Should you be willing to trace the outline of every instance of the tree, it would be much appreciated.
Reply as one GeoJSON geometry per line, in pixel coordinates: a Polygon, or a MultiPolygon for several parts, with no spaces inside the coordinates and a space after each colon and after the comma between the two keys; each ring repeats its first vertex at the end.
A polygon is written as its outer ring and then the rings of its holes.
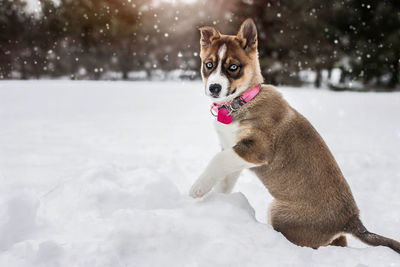
{"type": "Polygon", "coordinates": [[[399,1],[393,0],[372,1],[350,0],[336,4],[331,24],[336,30],[339,37],[341,49],[349,59],[349,67],[343,66],[346,71],[347,75],[353,79],[361,78],[365,85],[379,85],[394,88],[399,82],[400,38],[400,5],[399,1]]]}
{"type": "Polygon", "coordinates": [[[12,70],[18,70],[22,73],[22,78],[27,78],[26,70],[26,57],[30,56],[30,50],[26,49],[26,43],[25,38],[20,38],[28,33],[32,24],[32,17],[25,12],[26,2],[19,0],[10,1],[10,0],[0,1],[0,78],[12,78],[12,70]]]}

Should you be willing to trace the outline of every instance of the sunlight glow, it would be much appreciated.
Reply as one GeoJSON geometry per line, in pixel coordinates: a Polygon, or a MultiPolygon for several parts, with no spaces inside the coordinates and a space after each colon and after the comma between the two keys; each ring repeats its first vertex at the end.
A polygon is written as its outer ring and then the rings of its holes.
{"type": "Polygon", "coordinates": [[[198,0],[160,0],[160,2],[165,2],[173,4],[185,3],[189,3],[190,4],[195,2],[198,0]]]}

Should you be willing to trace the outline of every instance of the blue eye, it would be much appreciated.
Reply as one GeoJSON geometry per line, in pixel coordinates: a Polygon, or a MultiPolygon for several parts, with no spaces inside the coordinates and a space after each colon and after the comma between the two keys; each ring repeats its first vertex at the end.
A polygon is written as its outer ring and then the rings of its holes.
{"type": "Polygon", "coordinates": [[[206,67],[209,69],[210,69],[214,66],[213,65],[211,62],[207,62],[209,63],[206,63],[206,67]]]}
{"type": "Polygon", "coordinates": [[[233,71],[237,70],[238,68],[238,66],[233,64],[234,65],[232,65],[228,68],[233,71]]]}

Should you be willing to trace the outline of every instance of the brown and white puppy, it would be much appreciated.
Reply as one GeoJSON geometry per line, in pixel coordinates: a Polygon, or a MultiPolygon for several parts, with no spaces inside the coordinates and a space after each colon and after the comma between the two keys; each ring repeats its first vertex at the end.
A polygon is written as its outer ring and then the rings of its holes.
{"type": "MultiPolygon", "coordinates": [[[[347,246],[345,234],[350,233],[365,243],[375,246],[381,245],[389,247],[400,253],[400,242],[368,232],[359,219],[359,212],[351,191],[330,151],[321,137],[307,120],[287,103],[273,86],[261,84],[259,95],[232,113],[233,121],[230,125],[216,122],[216,129],[219,134],[222,150],[214,156],[205,170],[191,188],[190,195],[196,198],[201,197],[213,188],[218,192],[230,193],[242,169],[250,168],[259,178],[274,198],[269,211],[270,222],[274,228],[295,244],[314,248],[330,245],[347,246]]],[[[199,28],[201,35],[201,55],[202,65],[201,70],[206,92],[216,103],[227,103],[263,81],[260,71],[257,48],[257,32],[255,24],[251,19],[247,19],[241,26],[237,36],[223,35],[215,28],[206,26],[199,28]]]]}

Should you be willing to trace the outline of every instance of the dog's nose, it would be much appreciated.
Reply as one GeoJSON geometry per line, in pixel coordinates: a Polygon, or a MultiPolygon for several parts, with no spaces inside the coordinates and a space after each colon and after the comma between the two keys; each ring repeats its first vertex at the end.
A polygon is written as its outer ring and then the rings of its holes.
{"type": "Polygon", "coordinates": [[[211,84],[209,87],[209,89],[210,93],[214,96],[218,96],[221,90],[222,89],[220,84],[211,84]]]}

